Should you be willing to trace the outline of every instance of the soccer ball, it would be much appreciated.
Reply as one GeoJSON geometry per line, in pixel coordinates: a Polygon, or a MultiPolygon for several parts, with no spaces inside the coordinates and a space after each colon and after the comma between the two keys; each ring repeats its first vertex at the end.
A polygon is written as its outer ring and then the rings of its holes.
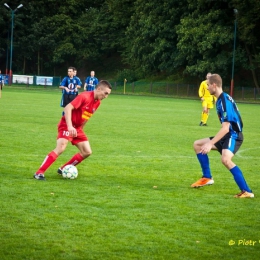
{"type": "Polygon", "coordinates": [[[78,170],[77,169],[74,165],[66,165],[62,170],[62,174],[63,178],[69,179],[73,179],[77,178],[78,174],[78,170]]]}

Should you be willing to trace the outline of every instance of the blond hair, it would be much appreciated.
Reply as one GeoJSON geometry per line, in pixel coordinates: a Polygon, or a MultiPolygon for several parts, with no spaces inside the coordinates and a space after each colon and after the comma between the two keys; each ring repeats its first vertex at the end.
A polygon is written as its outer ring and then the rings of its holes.
{"type": "Polygon", "coordinates": [[[208,81],[210,85],[211,84],[215,83],[217,86],[222,88],[222,79],[220,75],[218,74],[213,74],[209,77],[208,81]]]}

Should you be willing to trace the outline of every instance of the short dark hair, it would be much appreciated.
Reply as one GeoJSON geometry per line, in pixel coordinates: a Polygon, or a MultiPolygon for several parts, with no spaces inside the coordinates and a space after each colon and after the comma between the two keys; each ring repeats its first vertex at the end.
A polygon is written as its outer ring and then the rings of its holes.
{"type": "Polygon", "coordinates": [[[106,80],[103,80],[99,81],[99,82],[96,87],[103,86],[105,86],[112,90],[112,85],[106,80]]]}

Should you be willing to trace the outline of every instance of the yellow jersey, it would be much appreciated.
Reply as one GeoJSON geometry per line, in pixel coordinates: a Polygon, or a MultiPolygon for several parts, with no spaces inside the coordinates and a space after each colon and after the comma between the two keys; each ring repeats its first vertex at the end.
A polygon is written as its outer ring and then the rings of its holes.
{"type": "Polygon", "coordinates": [[[207,98],[212,97],[212,96],[207,88],[207,80],[203,80],[205,81],[202,81],[199,88],[199,92],[198,93],[200,98],[205,98],[203,97],[207,98]]]}

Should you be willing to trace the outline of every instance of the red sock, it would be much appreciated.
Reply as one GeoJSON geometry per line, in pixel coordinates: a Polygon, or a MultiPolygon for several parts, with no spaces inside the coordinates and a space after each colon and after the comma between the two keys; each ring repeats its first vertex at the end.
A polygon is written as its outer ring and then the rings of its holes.
{"type": "Polygon", "coordinates": [[[52,152],[51,152],[47,155],[39,169],[37,170],[36,174],[42,174],[50,167],[53,162],[55,162],[58,156],[53,150],[52,152]]]}
{"type": "Polygon", "coordinates": [[[71,164],[75,166],[80,163],[80,162],[84,160],[84,157],[81,156],[79,152],[78,154],[74,155],[68,162],[64,164],[61,168],[62,170],[66,165],[70,165],[71,164]]]}

